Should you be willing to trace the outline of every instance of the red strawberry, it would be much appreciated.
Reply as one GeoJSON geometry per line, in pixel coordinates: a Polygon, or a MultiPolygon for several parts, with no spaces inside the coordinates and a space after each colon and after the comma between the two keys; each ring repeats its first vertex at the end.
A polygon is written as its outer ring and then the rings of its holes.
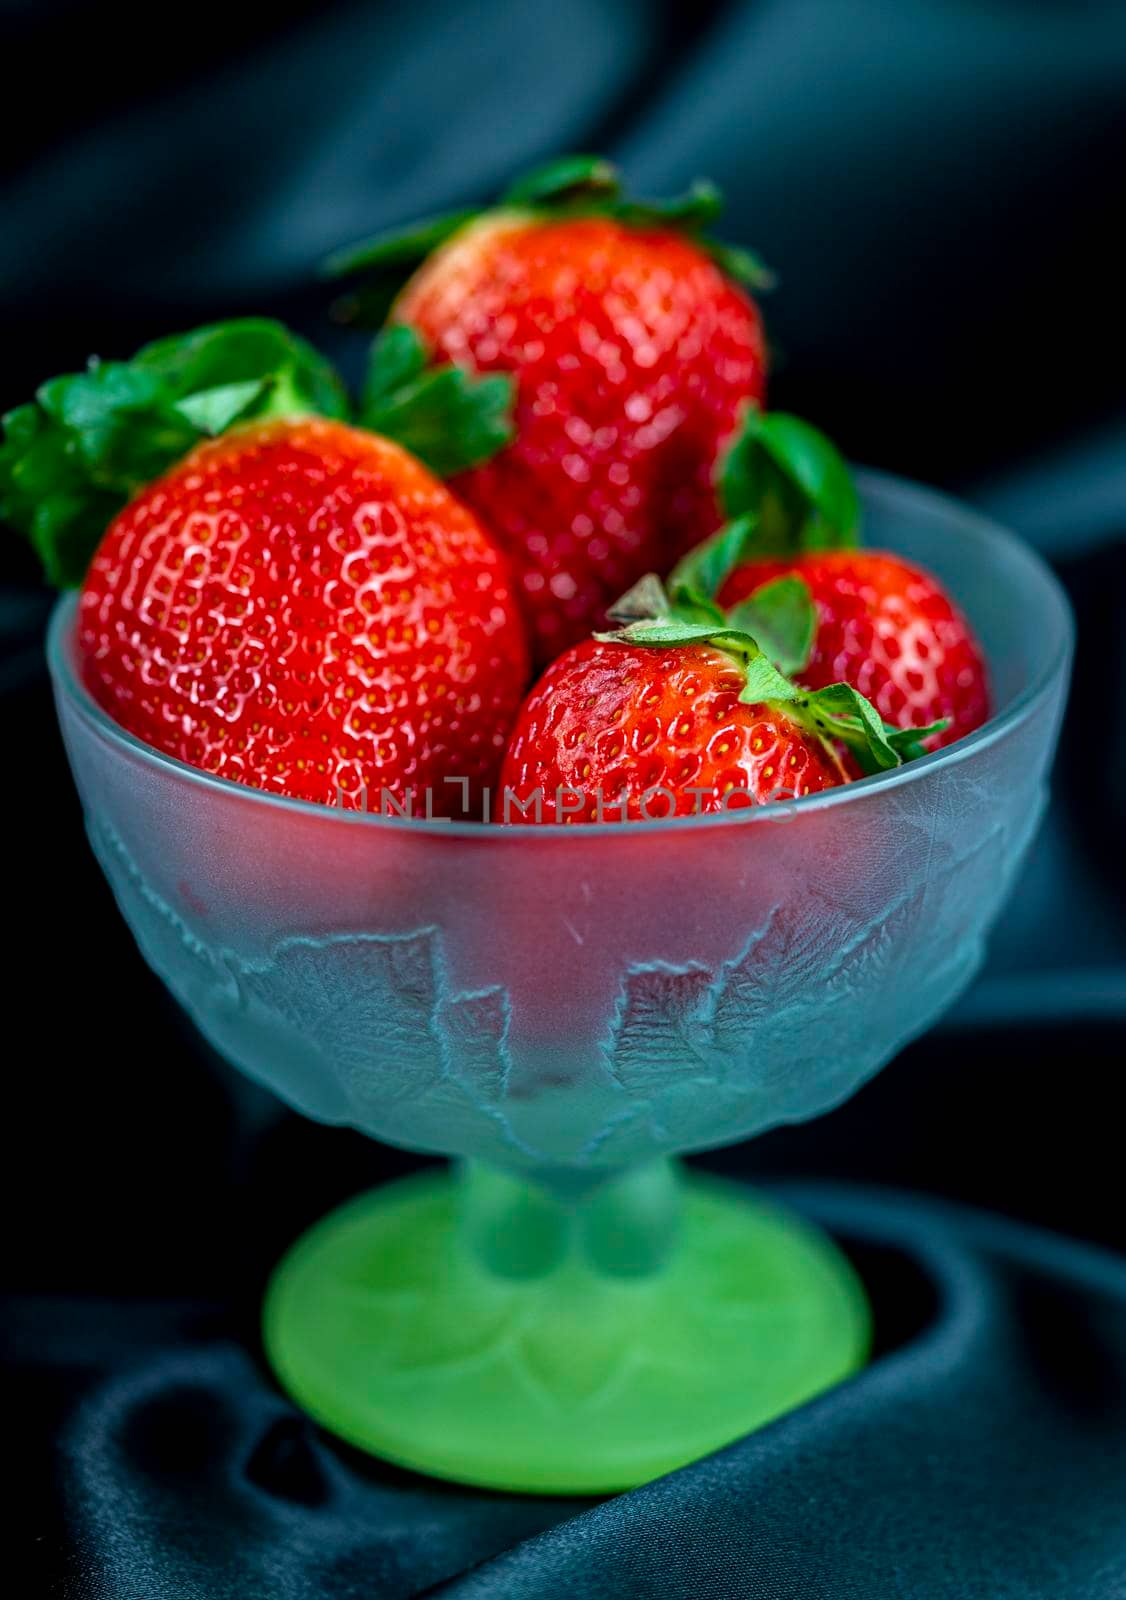
{"type": "Polygon", "coordinates": [[[740,702],[744,681],[736,661],[718,649],[700,646],[656,649],[592,639],[571,648],[548,668],[521,710],[505,759],[501,790],[513,796],[498,821],[579,823],[709,813],[817,792],[843,782],[843,775],[831,752],[771,705],[740,702]]]}
{"type": "Polygon", "coordinates": [[[829,441],[799,419],[779,413],[751,412],[720,477],[725,504],[734,519],[713,538],[689,554],[669,581],[674,600],[707,604],[714,601],[735,625],[747,628],[769,649],[761,600],[770,601],[782,579],[800,583],[812,606],[803,646],[778,663],[812,690],[843,680],[872,702],[884,720],[899,729],[929,729],[922,742],[931,750],[946,745],[984,723],[990,710],[985,660],[966,617],[935,577],[892,553],[856,548],[859,506],[846,466],[829,441]]]}
{"type": "Polygon", "coordinates": [[[722,607],[731,608],[783,574],[797,574],[810,590],[817,614],[817,628],[808,663],[798,674],[801,682],[815,689],[840,679],[850,684],[872,702],[883,718],[900,728],[921,727],[946,719],[947,726],[928,740],[928,748],[939,748],[981,726],[990,713],[984,658],[967,621],[936,578],[893,554],[866,550],[839,550],[787,559],[752,560],[736,568],[721,587],[718,598],[722,607]]]}
{"type": "Polygon", "coordinates": [[[477,510],[513,561],[541,663],[591,630],[613,599],[648,570],[664,570],[720,521],[712,479],[714,464],[748,400],[761,401],[765,391],[766,352],[759,312],[732,275],[756,276],[751,257],[712,245],[699,231],[718,211],[717,194],[699,185],[687,202],[663,208],[634,206],[621,198],[613,170],[605,163],[572,157],[511,189],[499,209],[467,222],[466,213],[425,226],[416,237],[349,251],[336,270],[381,269],[385,293],[393,272],[430,254],[393,303],[392,318],[413,327],[445,357],[479,372],[512,374],[516,382],[515,441],[491,461],[456,479],[456,492],[477,510]]]}
{"type": "Polygon", "coordinates": [[[474,795],[495,774],[526,678],[525,642],[501,558],[471,514],[400,446],[333,421],[307,420],[254,423],[196,448],[172,472],[140,494],[114,521],[100,545],[82,589],[78,636],[85,680],[100,704],[139,738],[202,769],[293,797],[353,808],[379,809],[383,789],[400,800],[430,789],[437,814],[458,813],[460,790],[447,779],[466,778],[474,795]]]}
{"type": "MultiPolygon", "coordinates": [[[[213,384],[172,402],[166,372],[154,390],[144,351],[133,363],[44,385],[37,405],[12,415],[0,460],[0,495],[5,513],[24,525],[59,568],[81,569],[77,549],[89,523],[106,522],[106,483],[123,499],[135,478],[145,480],[101,537],[81,591],[77,638],[82,674],[93,695],[118,722],[147,743],[202,769],[284,795],[355,809],[411,808],[417,814],[457,815],[480,807],[481,790],[495,778],[527,677],[527,641],[504,558],[473,517],[416,458],[391,441],[330,418],[291,415],[246,422],[183,453],[204,420],[223,425],[241,411],[256,380],[213,384]],[[25,516],[32,485],[45,484],[41,525],[25,516]],[[163,452],[176,460],[160,477],[151,470],[163,452]]],[[[227,375],[245,326],[207,332],[207,377],[227,375]]],[[[311,383],[294,373],[268,379],[286,411],[307,408],[311,383]]],[[[414,421],[427,379],[414,374],[410,395],[414,421]]],[[[446,406],[452,437],[458,417],[446,406]]]]}
{"type": "Polygon", "coordinates": [[[872,708],[847,686],[836,684],[815,695],[797,688],[769,662],[750,635],[711,620],[694,621],[670,604],[657,579],[648,578],[626,597],[614,614],[629,620],[621,632],[575,645],[551,665],[531,693],[516,722],[504,764],[498,821],[587,823],[715,812],[812,794],[848,780],[836,748],[840,743],[867,772],[894,766],[913,752],[910,741],[886,737],[872,708]]]}

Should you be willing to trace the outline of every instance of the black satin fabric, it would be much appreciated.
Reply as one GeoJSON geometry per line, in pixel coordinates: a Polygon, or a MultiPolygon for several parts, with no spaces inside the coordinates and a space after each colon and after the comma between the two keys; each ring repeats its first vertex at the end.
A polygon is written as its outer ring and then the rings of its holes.
{"type": "Polygon", "coordinates": [[[878,1346],[865,1373],[786,1419],[653,1486],[599,1503],[493,1495],[436,1483],[361,1457],[311,1426],[276,1390],[260,1358],[257,1311],[268,1269],[298,1232],[340,1199],[411,1168],[414,1158],[296,1118],[211,1056],[139,959],[86,846],[41,664],[47,604],[27,553],[7,541],[0,564],[0,683],[6,900],[3,1297],[6,1559],[18,1594],[92,1600],[372,1600],[429,1593],[517,1600],[594,1595],[816,1600],[1115,1600],[1126,1595],[1126,1259],[1116,1087],[1126,1023],[1126,941],[1121,840],[1126,782],[1126,347],[1119,240],[1126,131],[1126,10],[1115,0],[1068,5],[1029,0],[704,0],[690,9],[640,0],[275,4],[269,31],[247,10],[200,0],[157,38],[121,0],[9,0],[0,10],[7,82],[29,86],[37,111],[0,97],[0,405],[20,401],[43,376],[198,319],[259,309],[290,317],[357,371],[363,346],[327,322],[314,264],[332,245],[419,213],[481,199],[523,165],[561,148],[608,148],[644,193],[668,192],[709,171],[729,192],[728,233],[760,248],[781,275],[767,312],[778,355],[774,400],[822,421],[857,458],[946,485],[1009,522],[1053,560],[1076,606],[1081,640],[1050,815],[976,984],[944,1023],[832,1116],[703,1159],[713,1169],[770,1187],[829,1227],[852,1253],[874,1302],[878,1346]]]}
{"type": "Polygon", "coordinates": [[[878,1348],[863,1374],[767,1429],[649,1487],[601,1502],[496,1495],[437,1483],[362,1457],[313,1427],[275,1390],[258,1351],[256,1307],[277,1249],[339,1198],[408,1164],[352,1134],[301,1124],[177,1039],[153,992],[145,1017],[173,1046],[107,1057],[115,1081],[91,1082],[44,1133],[66,1208],[51,1221],[19,1211],[25,1249],[52,1252],[24,1270],[74,1288],[11,1296],[4,1310],[10,1392],[4,1409],[14,1547],[33,1563],[27,1592],[85,1600],[380,1600],[424,1594],[533,1600],[594,1595],[684,1600],[710,1595],[828,1600],[951,1597],[1106,1600],[1126,1592],[1126,1260],[1111,1247],[1121,1241],[1119,1132],[1097,1109],[1117,1029],[1092,1027],[954,1032],[919,1043],[833,1117],[709,1159],[712,1169],[757,1181],[832,1229],[853,1256],[873,1300],[878,1348]],[[170,1118],[142,1128],[135,1104],[142,1058],[152,1107],[170,1118]],[[94,1148],[81,1118],[102,1102],[94,1148]]]}

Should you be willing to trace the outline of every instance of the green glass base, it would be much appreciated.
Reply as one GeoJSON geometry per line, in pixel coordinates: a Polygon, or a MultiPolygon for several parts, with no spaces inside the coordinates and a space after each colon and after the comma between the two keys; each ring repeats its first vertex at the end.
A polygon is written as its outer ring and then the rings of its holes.
{"type": "Polygon", "coordinates": [[[605,1190],[563,1206],[497,1173],[423,1174],[361,1196],[309,1230],[283,1259],[270,1284],[263,1315],[266,1351],[284,1388],[319,1421],[355,1446],[420,1471],[489,1488],[545,1493],[601,1493],[629,1488],[672,1470],[766,1423],[860,1367],[870,1339],[868,1305],[852,1268],[829,1240],[806,1223],[734,1186],[694,1177],[677,1186],[667,1166],[629,1177],[626,1206],[605,1190]]]}

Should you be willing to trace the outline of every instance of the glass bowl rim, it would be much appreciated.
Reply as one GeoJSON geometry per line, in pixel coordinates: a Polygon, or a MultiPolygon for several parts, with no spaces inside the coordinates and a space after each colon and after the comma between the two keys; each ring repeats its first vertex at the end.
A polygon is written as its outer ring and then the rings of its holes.
{"type": "Polygon", "coordinates": [[[48,625],[47,654],[51,677],[83,719],[114,746],[173,777],[236,798],[298,814],[333,819],[341,825],[389,829],[413,835],[485,841],[551,839],[589,839],[645,829],[645,835],[711,827],[742,828],[786,820],[797,813],[843,805],[870,795],[876,789],[923,781],[938,769],[955,765],[996,742],[1031,715],[1047,699],[1069,662],[1073,645],[1074,626],[1069,602],[1055,574],[1034,548],[992,519],[938,490],[874,469],[857,469],[857,482],[862,494],[872,489],[884,503],[897,500],[949,517],[953,515],[974,538],[1006,547],[1043,591],[1056,614],[1055,636],[1039,671],[1002,712],[951,745],[892,770],[798,799],[706,815],[577,825],[544,823],[522,826],[345,810],[270,792],[198,769],[149,745],[119,725],[94,699],[75,671],[70,645],[78,592],[70,589],[55,602],[48,625]]]}

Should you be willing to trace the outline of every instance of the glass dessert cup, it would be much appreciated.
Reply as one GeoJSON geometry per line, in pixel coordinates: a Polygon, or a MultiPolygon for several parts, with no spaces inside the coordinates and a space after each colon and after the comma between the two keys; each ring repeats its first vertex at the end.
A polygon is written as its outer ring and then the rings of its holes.
{"type": "Polygon", "coordinates": [[[417,1150],[454,1156],[455,1166],[388,1185],[343,1207],[301,1238],[276,1271],[265,1304],[265,1348],[283,1386],[320,1421],[354,1444],[422,1471],[497,1488],[551,1492],[608,1492],[651,1479],[768,1421],[861,1366],[870,1336],[865,1296],[842,1253],[808,1224],[735,1187],[680,1174],[675,1157],[816,1115],[840,1102],[938,1016],[968,983],[1039,819],[1067,680],[1072,631],[1065,599],[1045,565],[1018,541],[946,499],[892,479],[865,475],[866,540],[925,563],[961,598],[989,654],[997,715],[975,735],[897,771],[794,803],[664,823],[510,829],[344,813],[269,795],[205,775],[138,743],[95,706],[74,671],[74,597],[59,602],[49,645],[59,716],[94,847],[144,955],[206,1036],[229,1060],[309,1116],[417,1150]]]}

